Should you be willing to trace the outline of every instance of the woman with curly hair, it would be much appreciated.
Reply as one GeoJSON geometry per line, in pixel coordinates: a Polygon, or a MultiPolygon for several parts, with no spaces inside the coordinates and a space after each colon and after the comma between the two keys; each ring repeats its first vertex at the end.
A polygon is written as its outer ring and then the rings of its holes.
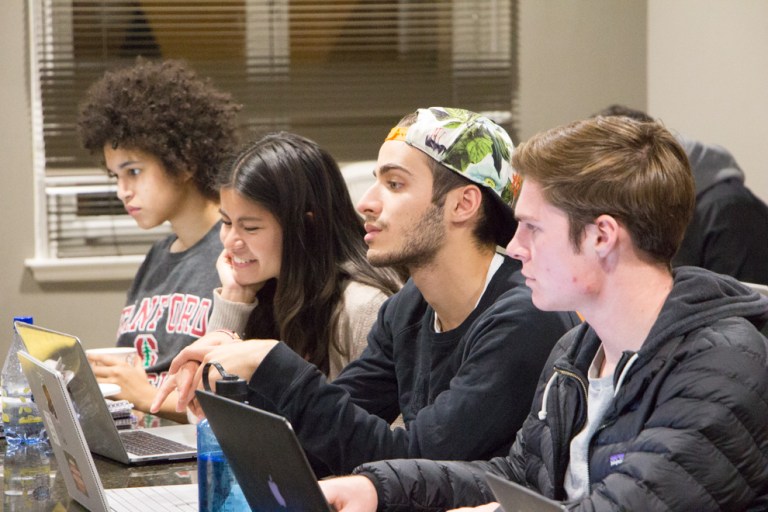
{"type": "MultiPolygon", "coordinates": [[[[138,410],[147,411],[174,356],[183,348],[206,333],[212,302],[212,290],[221,285],[214,266],[221,251],[218,194],[215,187],[216,176],[236,143],[236,115],[240,106],[234,103],[230,95],[219,91],[180,61],[153,62],[139,59],[133,66],[108,72],[89,89],[80,110],[78,126],[83,146],[93,154],[101,155],[108,174],[117,181],[117,193],[128,213],[142,229],[151,229],[168,221],[173,234],[154,244],[134,278],[119,322],[117,346],[135,347],[138,356],[136,365],[130,366],[105,356],[90,356],[98,381],[119,384],[121,391],[117,398],[130,400],[138,410]]],[[[170,406],[161,413],[178,418],[170,406]]]]}

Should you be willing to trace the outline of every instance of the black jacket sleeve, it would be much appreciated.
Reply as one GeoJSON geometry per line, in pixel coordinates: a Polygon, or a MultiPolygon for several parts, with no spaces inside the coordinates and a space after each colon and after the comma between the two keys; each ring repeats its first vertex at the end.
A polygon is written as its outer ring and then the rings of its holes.
{"type": "MultiPolygon", "coordinates": [[[[562,317],[536,310],[530,301],[530,293],[522,287],[505,293],[474,322],[457,349],[457,363],[448,388],[437,395],[432,403],[422,408],[405,428],[391,429],[389,424],[396,410],[399,390],[392,374],[396,356],[392,351],[393,338],[399,333],[387,331],[391,326],[381,315],[369,338],[369,346],[358,361],[352,362],[334,383],[327,383],[321,373],[283,345],[277,345],[250,380],[250,389],[291,421],[304,448],[310,456],[322,461],[332,474],[348,473],[364,462],[386,459],[423,457],[433,459],[470,460],[483,457],[490,453],[506,453],[517,430],[528,413],[538,376],[551,348],[567,327],[562,317]]],[[[389,301],[382,309],[393,306],[389,301]]]]}

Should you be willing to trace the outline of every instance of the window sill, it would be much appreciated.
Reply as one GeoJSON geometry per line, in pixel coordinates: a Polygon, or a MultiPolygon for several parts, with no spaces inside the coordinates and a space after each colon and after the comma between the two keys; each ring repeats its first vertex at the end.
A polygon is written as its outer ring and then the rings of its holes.
{"type": "Polygon", "coordinates": [[[129,256],[93,257],[58,259],[33,258],[25,260],[25,266],[30,269],[35,280],[42,283],[57,282],[82,282],[105,281],[132,280],[144,258],[144,255],[133,255],[129,256]]]}

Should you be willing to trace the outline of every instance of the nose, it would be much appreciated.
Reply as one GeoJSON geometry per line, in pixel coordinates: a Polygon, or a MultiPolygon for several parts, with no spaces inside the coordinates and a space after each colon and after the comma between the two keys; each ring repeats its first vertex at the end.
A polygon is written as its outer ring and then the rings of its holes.
{"type": "Polygon", "coordinates": [[[513,258],[524,262],[528,261],[529,257],[529,252],[525,248],[521,242],[522,237],[520,228],[518,227],[513,237],[507,245],[506,250],[507,255],[513,258]]]}
{"type": "Polygon", "coordinates": [[[220,239],[223,245],[228,251],[232,251],[238,249],[242,247],[244,243],[234,227],[230,225],[222,224],[220,232],[220,239]]]}
{"type": "Polygon", "coordinates": [[[117,180],[117,197],[124,203],[129,202],[133,195],[133,192],[126,182],[126,180],[121,180],[119,177],[117,180]]]}
{"type": "Polygon", "coordinates": [[[377,190],[378,184],[375,183],[369,187],[359,200],[356,206],[357,211],[365,217],[377,217],[380,210],[380,202],[377,190]]]}

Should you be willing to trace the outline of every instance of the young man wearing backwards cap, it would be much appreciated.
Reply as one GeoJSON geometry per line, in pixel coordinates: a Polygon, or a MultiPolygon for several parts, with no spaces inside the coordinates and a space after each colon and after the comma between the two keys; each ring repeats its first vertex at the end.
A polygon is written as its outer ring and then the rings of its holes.
{"type": "Polygon", "coordinates": [[[768,322],[768,300],[734,279],[694,267],[669,268],[694,208],[694,185],[685,152],[672,135],[657,122],[639,122],[623,117],[599,117],[546,131],[529,139],[514,151],[513,164],[525,179],[514,211],[520,226],[506,251],[520,262],[535,305],[545,310],[578,309],[586,321],[560,339],[544,368],[531,410],[509,454],[489,461],[455,462],[400,460],[367,463],[356,469],[357,475],[320,482],[329,501],[340,512],[440,510],[476,505],[478,512],[499,509],[484,479],[488,471],[567,504],[569,511],[739,511],[768,509],[768,341],[757,331],[768,322]]]}
{"type": "Polygon", "coordinates": [[[225,336],[205,337],[181,352],[171,367],[172,379],[162,388],[166,394],[178,385],[181,406],[186,406],[200,380],[199,364],[214,360],[249,381],[250,404],[287,416],[319,475],[347,473],[363,462],[391,458],[478,459],[506,453],[529,409],[538,374],[556,340],[579,320],[573,313],[544,313],[534,308],[517,261],[496,252],[496,246],[508,243],[516,225],[509,205],[521,186],[509,163],[513,146],[506,132],[487,118],[461,109],[427,108],[405,117],[390,133],[379,152],[374,183],[357,205],[365,220],[368,257],[375,265],[401,265],[408,269],[411,278],[402,290],[385,302],[368,337],[368,347],[359,359],[349,364],[332,383],[284,344],[274,340],[232,341],[225,336]],[[406,428],[389,427],[401,413],[406,428]]]}

